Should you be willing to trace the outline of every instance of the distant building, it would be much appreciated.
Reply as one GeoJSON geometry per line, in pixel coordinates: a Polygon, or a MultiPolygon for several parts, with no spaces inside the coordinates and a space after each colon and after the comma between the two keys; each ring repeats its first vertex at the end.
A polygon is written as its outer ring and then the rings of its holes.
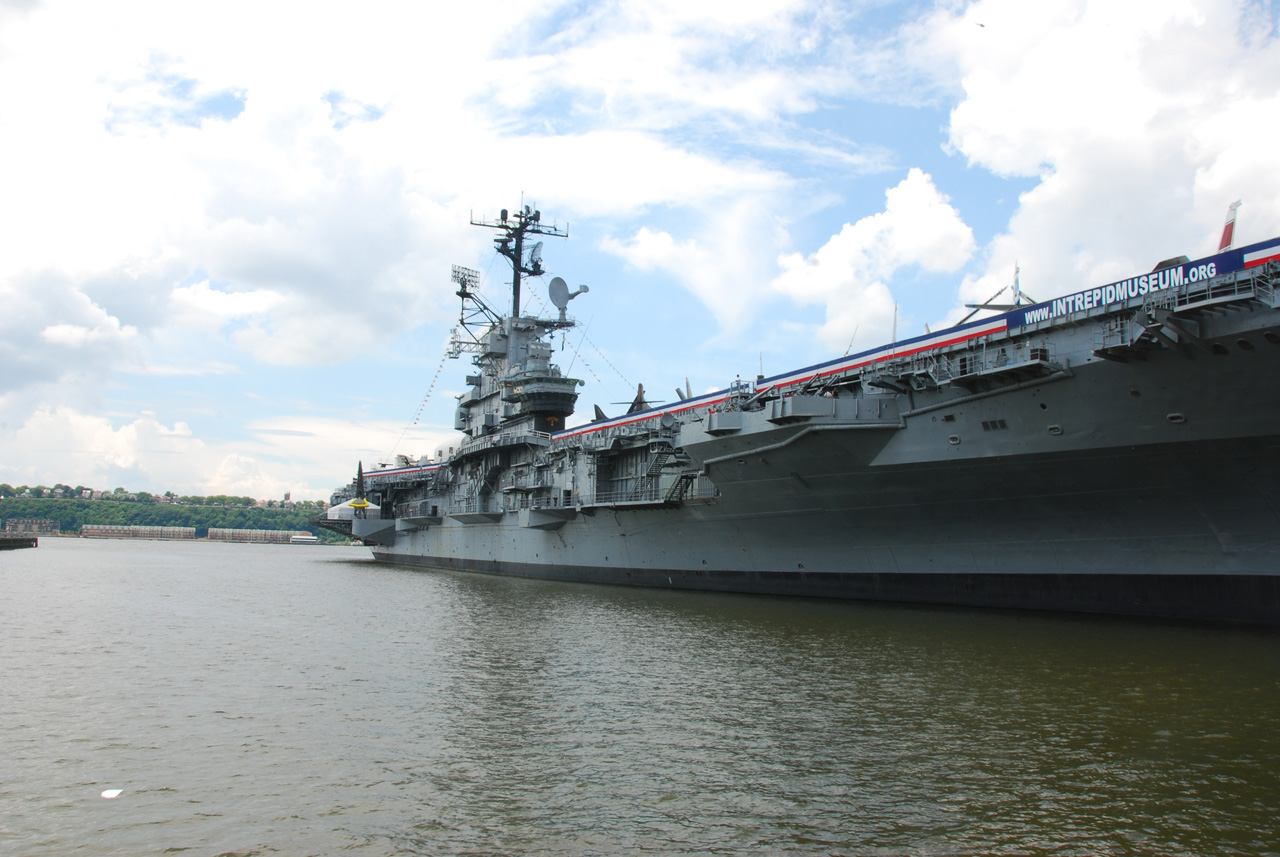
{"type": "Polygon", "coordinates": [[[157,540],[186,540],[195,538],[195,527],[144,526],[83,524],[81,528],[81,537],[94,538],[153,539],[157,540]]]}
{"type": "Polygon", "coordinates": [[[4,533],[11,534],[56,535],[60,534],[60,521],[48,519],[9,519],[4,522],[4,533]]]}
{"type": "Polygon", "coordinates": [[[301,531],[248,529],[216,528],[210,528],[208,532],[208,538],[212,541],[251,543],[269,543],[288,544],[296,536],[308,536],[312,534],[301,531]]]}

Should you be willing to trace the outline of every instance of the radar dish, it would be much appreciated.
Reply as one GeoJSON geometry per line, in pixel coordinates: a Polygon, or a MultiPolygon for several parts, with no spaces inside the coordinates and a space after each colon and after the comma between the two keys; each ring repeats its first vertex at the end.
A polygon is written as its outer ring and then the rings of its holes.
{"type": "Polygon", "coordinates": [[[480,288],[480,272],[472,269],[457,265],[453,265],[451,278],[452,282],[459,285],[462,291],[478,292],[480,288]]]}
{"type": "Polygon", "coordinates": [[[548,286],[549,299],[555,307],[563,311],[567,308],[568,303],[571,298],[566,281],[562,278],[557,276],[552,279],[548,286]]]}

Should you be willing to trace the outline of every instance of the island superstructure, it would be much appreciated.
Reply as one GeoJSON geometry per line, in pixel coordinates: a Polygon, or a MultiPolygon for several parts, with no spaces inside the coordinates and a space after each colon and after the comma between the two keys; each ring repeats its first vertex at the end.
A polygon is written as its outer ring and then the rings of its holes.
{"type": "Polygon", "coordinates": [[[457,446],[360,474],[322,523],[366,542],[378,560],[448,569],[592,582],[774,594],[1280,623],[1280,295],[1280,237],[1202,259],[1173,258],[1144,273],[1041,303],[1015,302],[989,317],[774,376],[734,382],[722,390],[650,408],[640,393],[628,414],[566,429],[581,383],[553,365],[549,334],[574,326],[566,306],[582,293],[553,278],[548,295],[559,316],[544,318],[519,313],[522,281],[542,275],[540,235],[564,236],[528,206],[476,224],[496,231],[495,248],[512,266],[512,309],[499,313],[476,294],[476,272],[453,269],[463,310],[453,355],[470,354],[475,367],[456,409],[457,446]]]}

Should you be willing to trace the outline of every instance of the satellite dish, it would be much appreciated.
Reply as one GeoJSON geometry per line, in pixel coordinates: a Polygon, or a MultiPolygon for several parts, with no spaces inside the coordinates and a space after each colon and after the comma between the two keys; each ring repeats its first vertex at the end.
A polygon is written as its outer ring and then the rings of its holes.
{"type": "Polygon", "coordinates": [[[563,310],[567,307],[570,297],[568,287],[566,281],[562,278],[557,276],[551,280],[548,287],[549,299],[556,308],[563,310]]]}
{"type": "Polygon", "coordinates": [[[553,305],[560,310],[560,321],[566,321],[566,310],[568,302],[580,294],[590,291],[587,286],[583,285],[573,292],[569,292],[567,284],[562,278],[557,276],[552,279],[548,285],[548,296],[553,305]]]}

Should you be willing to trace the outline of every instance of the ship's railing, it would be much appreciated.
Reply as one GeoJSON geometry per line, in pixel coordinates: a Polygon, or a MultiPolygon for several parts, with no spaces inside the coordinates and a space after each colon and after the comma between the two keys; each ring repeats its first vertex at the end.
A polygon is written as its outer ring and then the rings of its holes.
{"type": "Polygon", "coordinates": [[[1052,362],[1054,358],[1051,344],[1043,340],[1002,340],[972,344],[963,349],[947,353],[937,352],[925,352],[886,362],[863,377],[872,384],[878,377],[895,379],[911,376],[927,378],[936,384],[944,384],[968,377],[1040,362],[1052,362]]]}
{"type": "Polygon", "coordinates": [[[1277,305],[1277,297],[1275,288],[1277,275],[1280,275],[1280,263],[1272,263],[1267,265],[1254,276],[1254,284],[1255,296],[1264,301],[1273,307],[1277,305]]]}
{"type": "Polygon", "coordinates": [[[698,475],[692,481],[691,485],[682,493],[679,499],[688,500],[699,500],[710,499],[719,496],[719,490],[711,480],[702,475],[698,475]]]}
{"type": "Polygon", "coordinates": [[[623,503],[637,503],[656,502],[662,499],[662,492],[659,485],[655,483],[638,488],[631,488],[622,490],[604,491],[596,492],[593,499],[593,505],[605,505],[623,503]]]}
{"type": "Polygon", "coordinates": [[[582,501],[581,497],[567,488],[551,488],[545,491],[533,492],[527,495],[529,508],[564,508],[576,506],[582,501]]]}
{"type": "Polygon", "coordinates": [[[582,500],[584,505],[638,504],[712,499],[719,495],[719,491],[712,481],[702,474],[687,473],[671,475],[635,486],[606,491],[598,491],[586,495],[582,500]]]}
{"type": "Polygon", "coordinates": [[[1094,350],[1129,347],[1147,333],[1147,327],[1138,323],[1143,316],[1155,321],[1158,309],[1173,312],[1212,303],[1231,303],[1253,299],[1275,307],[1276,293],[1270,277],[1275,272],[1270,264],[1262,269],[1247,271],[1235,271],[1215,279],[1185,283],[1179,287],[1145,294],[1136,312],[1112,311],[1111,315],[1100,319],[1093,337],[1094,350]]]}
{"type": "Polygon", "coordinates": [[[394,517],[401,518],[432,517],[439,516],[442,508],[438,500],[429,500],[425,499],[396,504],[394,508],[394,517]]]}
{"type": "Polygon", "coordinates": [[[497,445],[493,436],[489,435],[464,441],[459,448],[455,456],[458,457],[493,448],[497,445]]]}
{"type": "Polygon", "coordinates": [[[364,474],[365,489],[378,488],[386,488],[422,480],[430,477],[421,471],[415,472],[412,477],[408,477],[404,474],[399,472],[384,473],[378,469],[364,474]]]}
{"type": "Polygon", "coordinates": [[[566,443],[571,446],[579,446],[588,451],[596,451],[610,446],[616,438],[625,440],[650,438],[662,435],[663,429],[656,413],[653,418],[638,422],[619,426],[614,426],[573,439],[566,443]]]}
{"type": "Polygon", "coordinates": [[[455,457],[468,455],[493,448],[524,443],[541,446],[546,446],[550,444],[551,436],[550,432],[505,429],[463,442],[455,457]]]}
{"type": "Polygon", "coordinates": [[[541,488],[554,488],[554,475],[546,470],[536,470],[530,471],[513,472],[509,471],[503,475],[499,485],[499,490],[531,490],[541,488]]]}
{"type": "MultiPolygon", "coordinates": [[[[402,477],[398,479],[383,482],[375,486],[385,490],[409,490],[421,487],[425,483],[438,483],[441,478],[437,473],[426,474],[412,477],[402,477]]],[[[375,487],[371,485],[367,487],[375,487]]]]}
{"type": "Polygon", "coordinates": [[[719,495],[719,490],[709,478],[699,473],[685,473],[656,479],[638,489],[634,486],[607,491],[584,491],[580,494],[569,495],[567,489],[559,489],[554,485],[539,486],[539,491],[510,493],[483,497],[462,497],[445,504],[428,499],[397,504],[394,510],[396,518],[431,517],[460,514],[495,513],[530,508],[551,508],[581,505],[586,506],[666,503],[713,499],[719,495]]]}
{"type": "Polygon", "coordinates": [[[1126,306],[1120,311],[1113,309],[1099,321],[1094,337],[1095,350],[1127,347],[1137,341],[1147,330],[1139,321],[1144,314],[1147,319],[1155,319],[1159,310],[1174,312],[1201,305],[1257,299],[1274,306],[1276,296],[1271,277],[1271,266],[1262,269],[1233,272],[1216,278],[1186,283],[1177,287],[1150,293],[1131,303],[1139,317],[1126,306]]]}
{"type": "MultiPolygon", "coordinates": [[[[1085,310],[1068,312],[1053,319],[1053,324],[1104,317],[1101,330],[1095,335],[1095,348],[1129,345],[1136,334],[1129,322],[1135,310],[1145,310],[1151,318],[1158,309],[1178,310],[1203,304],[1257,299],[1275,307],[1277,298],[1274,279],[1280,265],[1274,262],[1263,266],[1196,281],[1185,281],[1173,287],[1150,292],[1145,295],[1093,306],[1085,310]]],[[[1055,360],[1049,343],[1035,340],[1011,341],[1002,337],[963,345],[951,351],[928,351],[902,358],[890,358],[863,375],[864,379],[873,383],[878,378],[900,379],[909,376],[928,378],[939,384],[1036,361],[1051,362],[1055,360]]]]}
{"type": "Polygon", "coordinates": [[[492,513],[504,511],[503,504],[493,497],[478,498],[474,497],[463,497],[454,500],[449,506],[447,512],[449,514],[492,513]]]}
{"type": "Polygon", "coordinates": [[[1141,327],[1134,324],[1129,314],[1115,316],[1101,320],[1094,334],[1094,351],[1100,351],[1111,348],[1123,348],[1132,344],[1136,340],[1135,329],[1142,331],[1141,327]]]}
{"type": "Polygon", "coordinates": [[[1262,266],[1236,271],[1201,280],[1186,280],[1167,288],[1157,289],[1135,297],[1119,298],[1111,302],[1097,304],[1082,310],[1057,311],[1048,319],[1038,322],[1026,322],[1024,328],[1029,326],[1036,330],[1046,325],[1052,327],[1105,317],[1121,316],[1131,317],[1134,311],[1144,311],[1153,319],[1157,310],[1164,309],[1175,311],[1207,304],[1243,301],[1255,299],[1274,307],[1276,303],[1276,279],[1280,269],[1280,263],[1272,262],[1262,266]]]}
{"type": "Polygon", "coordinates": [[[1269,302],[1274,296],[1267,270],[1270,266],[1263,268],[1242,270],[1220,277],[1192,282],[1184,282],[1180,288],[1168,290],[1172,293],[1170,306],[1175,309],[1206,302],[1228,300],[1236,298],[1264,297],[1269,302]]]}

